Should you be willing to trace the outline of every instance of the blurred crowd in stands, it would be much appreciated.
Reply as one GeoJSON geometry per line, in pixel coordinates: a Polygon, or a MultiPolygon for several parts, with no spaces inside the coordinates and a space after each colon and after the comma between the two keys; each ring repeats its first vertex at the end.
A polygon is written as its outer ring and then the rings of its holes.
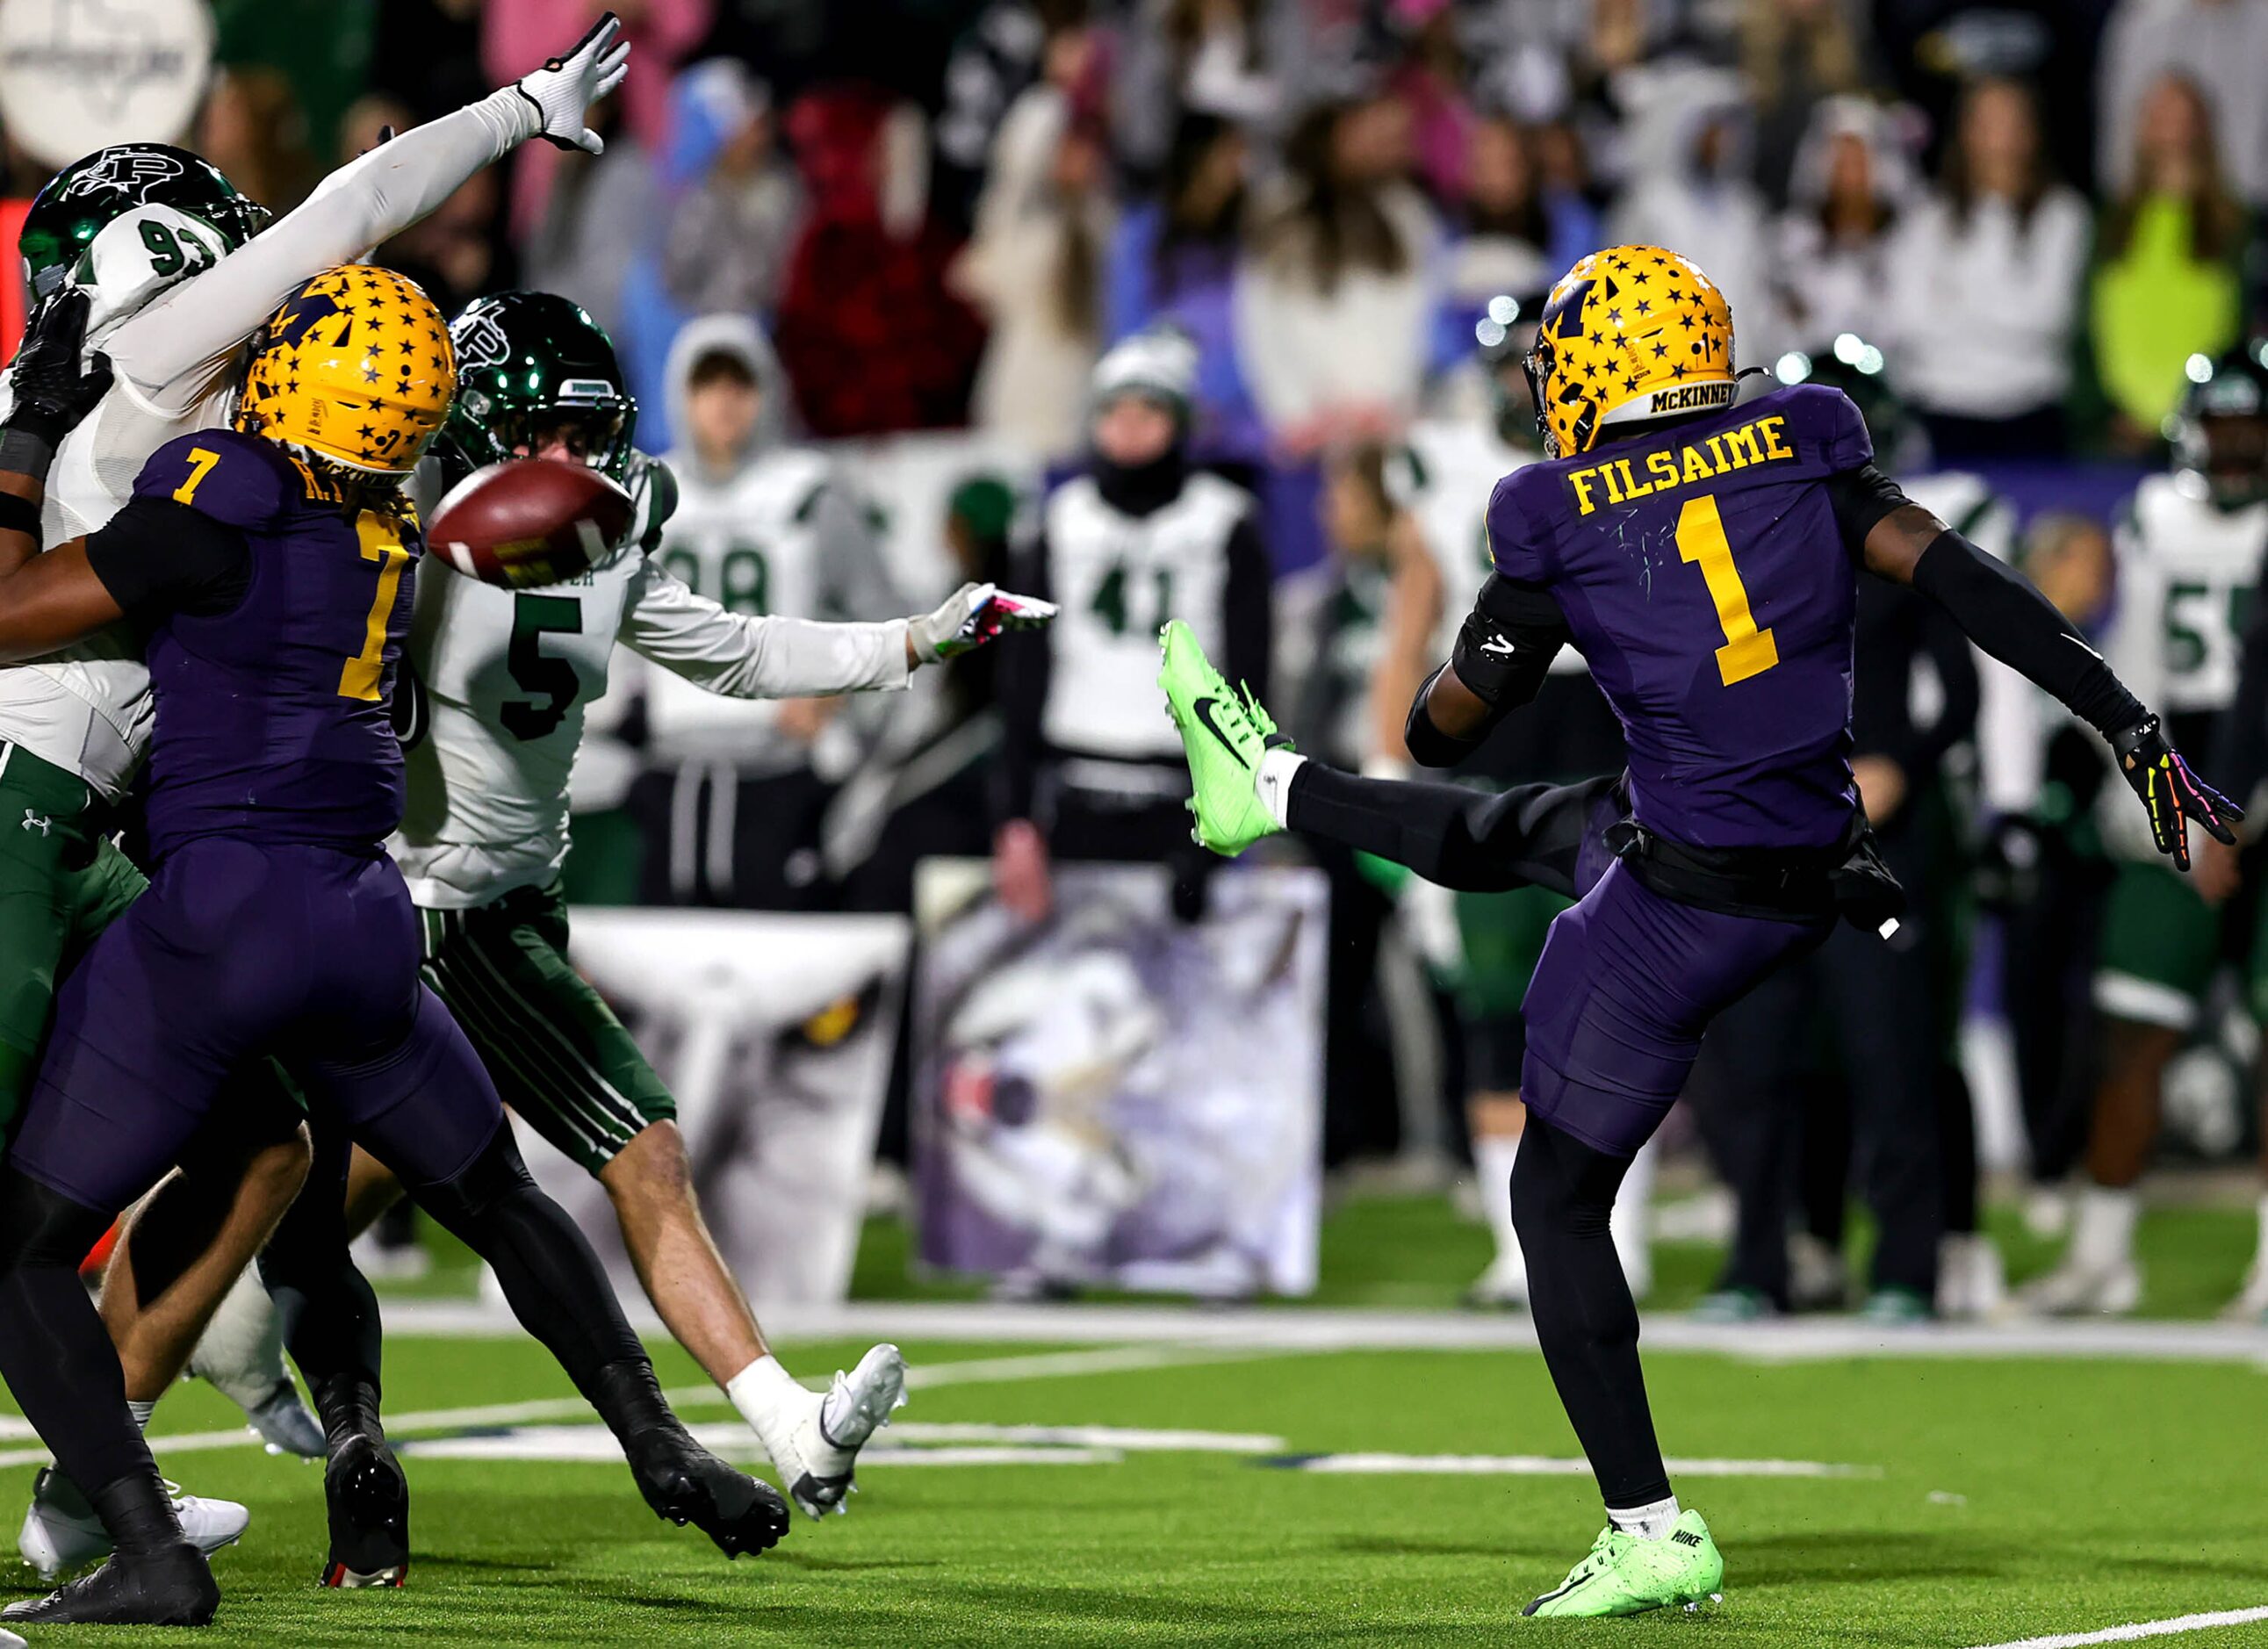
{"type": "MultiPolygon", "coordinates": [[[[670,339],[688,317],[725,310],[757,317],[778,341],[801,429],[822,438],[976,423],[1056,459],[1077,450],[1086,372],[1112,341],[1167,319],[1201,344],[1200,450],[1255,460],[1313,453],[1357,432],[1393,433],[1425,407],[1489,295],[1539,289],[1596,243],[1657,240],[1689,252],[1731,295],[1745,364],[1859,331],[1883,350],[1942,455],[2151,451],[2191,353],[2216,354],[2264,313],[2257,215],[2268,202],[2268,104],[2257,94],[2268,13],[2250,0],[622,0],[637,55],[598,159],[532,146],[504,179],[482,177],[388,253],[454,303],[514,282],[569,292],[611,329],[655,408],[670,339]]],[[[196,140],[246,190],[281,208],[378,134],[453,108],[598,7],[593,0],[391,0],[382,5],[217,0],[227,59],[196,140]]]]}
{"type": "MultiPolygon", "coordinates": [[[[963,662],[917,705],[733,704],[631,679],[578,773],[578,897],[799,908],[904,909],[923,854],[992,855],[1003,898],[1045,912],[1051,857],[1160,858],[1194,910],[1208,869],[1188,848],[1175,743],[1146,684],[1157,622],[1182,615],[1318,754],[1352,767],[1395,768],[1402,712],[1486,569],[1479,515],[1495,476],[1537,456],[1516,359],[1551,281],[1600,245],[1654,241],[1689,254],[1731,298],[1741,362],[1786,381],[1825,375],[1865,399],[1887,465],[1939,474],[1925,503],[2031,576],[2091,634],[2118,610],[2111,517],[2146,474],[2213,467],[2174,444],[2268,322],[2268,0],[615,0],[637,53],[595,158],[533,144],[379,254],[456,306],[514,284],[563,292],[609,328],[639,401],[639,445],[668,454],[687,495],[664,561],[736,609],[859,617],[903,610],[925,577],[999,578],[1065,603],[1054,637],[963,662]]],[[[1976,1143],[1960,1032],[1975,998],[2006,1009],[2026,1157],[2043,1183],[2074,1170],[2101,1078],[2153,1108],[2093,1169],[2098,1191],[2146,1158],[2169,1060],[2217,1049],[2228,1091],[2174,1109],[2177,1136],[2223,1156],[2253,1136],[2249,1041],[2214,1013],[2141,1015],[2176,1040],[2098,1052],[2095,947],[2120,870],[2088,821],[2102,760],[2030,694],[1907,608],[1868,614],[1859,662],[1859,783],[1918,903],[1904,951],[1834,949],[1727,1024],[1695,1111],[1742,1216],[1719,1306],[1737,1314],[1840,1299],[1844,1187],[1874,1204],[1875,1300],[1990,1308],[1991,1257],[1941,1247],[1976,1233],[1976,1143]]],[[[1454,900],[1325,855],[1335,898],[1327,1152],[1334,1164],[1424,1144],[1478,1159],[1483,1195],[1501,1196],[1518,1123],[1519,995],[1555,904],[1536,895],[1454,900]]],[[[195,141],[249,194],[284,208],[335,161],[468,100],[582,26],[596,0],[217,0],[227,61],[195,141]]],[[[1479,782],[1572,777],[1619,764],[1618,730],[1578,666],[1467,776],[1479,782]]],[[[2213,504],[2244,526],[2223,571],[2250,600],[2268,518],[2232,492],[2213,504]]],[[[2235,703],[2235,594],[2199,647],[2228,669],[2183,708],[2235,703]]],[[[2233,860],[2199,902],[2209,929],[2245,880],[2233,860]]],[[[1516,1252],[1484,1281],[1482,1299],[1518,1298],[1516,1252]]]]}

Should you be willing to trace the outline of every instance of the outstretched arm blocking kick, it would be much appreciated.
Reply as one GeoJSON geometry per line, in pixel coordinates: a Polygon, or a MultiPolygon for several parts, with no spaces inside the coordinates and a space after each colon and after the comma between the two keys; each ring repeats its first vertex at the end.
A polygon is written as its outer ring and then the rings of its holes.
{"type": "Polygon", "coordinates": [[[602,145],[587,127],[588,109],[621,85],[630,48],[610,11],[567,51],[476,102],[397,136],[331,173],[303,203],[205,271],[181,282],[116,328],[106,341],[115,371],[144,401],[165,414],[181,414],[195,404],[242,343],[291,290],[325,269],[353,261],[431,214],[472,175],[533,138],[596,153],[602,145]]]}

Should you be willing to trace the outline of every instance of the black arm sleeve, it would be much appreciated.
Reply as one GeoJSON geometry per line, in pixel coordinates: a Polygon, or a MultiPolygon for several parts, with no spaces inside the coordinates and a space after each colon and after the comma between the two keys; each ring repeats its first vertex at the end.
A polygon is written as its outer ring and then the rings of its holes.
{"type": "Polygon", "coordinates": [[[2228,795],[2240,806],[2247,806],[2268,774],[2268,601],[2256,597],[2242,642],[2238,685],[2234,697],[2220,716],[2215,732],[2215,775],[2223,782],[2228,795]]]}
{"type": "Polygon", "coordinates": [[[1448,665],[1465,686],[1489,706],[1489,718],[1478,732],[1463,739],[1452,738],[1434,725],[1426,705],[1440,669],[1429,677],[1414,699],[1403,732],[1413,761],[1432,767],[1454,765],[1489,735],[1505,715],[1532,700],[1543,684],[1551,661],[1572,634],[1564,615],[1545,587],[1491,573],[1462,628],[1448,665]]]}
{"type": "Polygon", "coordinates": [[[170,499],[136,496],[85,541],[90,567],[123,612],[132,618],[151,618],[172,611],[216,616],[234,609],[250,582],[250,550],[242,530],[170,499]]]}
{"type": "MultiPolygon", "coordinates": [[[[998,643],[997,683],[1003,723],[1003,741],[996,808],[998,822],[1031,817],[1042,744],[1042,718],[1051,678],[1050,631],[1043,629],[1005,634],[998,643]]],[[[1040,600],[1051,600],[1047,541],[1042,533],[1011,554],[1012,588],[1040,600]]]]}
{"type": "Polygon", "coordinates": [[[1224,594],[1224,668],[1229,681],[1248,686],[1255,697],[1266,702],[1272,657],[1272,571],[1266,549],[1250,513],[1233,527],[1226,544],[1226,576],[1224,594]]]}
{"type": "Polygon", "coordinates": [[[1943,692],[1943,703],[1935,722],[1919,738],[1907,769],[1909,775],[1934,770],[1948,750],[1974,736],[1981,703],[1980,684],[1972,649],[1950,617],[1940,610],[1926,611],[1922,628],[1922,644],[1930,658],[1943,692]]]}
{"type": "Polygon", "coordinates": [[[2147,713],[2075,628],[2025,578],[1949,528],[1933,540],[1915,563],[1911,585],[1940,604],[1979,648],[2047,690],[2107,739],[2144,719],[2147,713]]]}
{"type": "Polygon", "coordinates": [[[1897,483],[1870,461],[1857,469],[1836,473],[1826,482],[1841,542],[1852,559],[1863,565],[1864,546],[1870,530],[1889,513],[1911,502],[1897,483]]]}

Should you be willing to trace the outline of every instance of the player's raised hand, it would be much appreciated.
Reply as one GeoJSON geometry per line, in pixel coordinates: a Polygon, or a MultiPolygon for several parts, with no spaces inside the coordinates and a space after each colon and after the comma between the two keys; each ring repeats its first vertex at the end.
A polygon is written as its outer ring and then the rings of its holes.
{"type": "Polygon", "coordinates": [[[90,289],[67,285],[42,301],[30,320],[11,369],[13,407],[7,419],[8,428],[43,441],[51,450],[95,408],[112,384],[112,370],[107,356],[99,351],[83,364],[81,358],[91,298],[90,289]]]}
{"type": "Polygon", "coordinates": [[[988,643],[1005,631],[1038,629],[1053,620],[1058,609],[1051,603],[1000,590],[990,583],[971,583],[964,585],[930,615],[909,620],[908,640],[917,663],[932,664],[961,655],[988,643]]]}
{"type": "Polygon", "coordinates": [[[541,137],[560,148],[578,148],[593,155],[603,153],[604,141],[586,124],[589,107],[617,87],[625,75],[631,46],[622,36],[622,23],[613,11],[607,11],[568,53],[547,60],[543,66],[518,80],[516,89],[536,107],[541,137]]]}
{"type": "Polygon", "coordinates": [[[2119,769],[2147,810],[2157,850],[2174,858],[2178,868],[2188,871],[2191,862],[2184,821],[2193,820],[2215,840],[2225,844],[2235,844],[2234,825],[2242,821],[2242,811],[2196,776],[2181,755],[2164,738],[2159,716],[2153,714],[2110,739],[2119,769]]]}

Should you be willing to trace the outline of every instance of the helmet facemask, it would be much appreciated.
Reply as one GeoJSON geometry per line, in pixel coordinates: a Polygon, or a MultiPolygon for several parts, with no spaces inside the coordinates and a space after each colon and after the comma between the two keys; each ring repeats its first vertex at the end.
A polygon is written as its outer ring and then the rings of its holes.
{"type": "Polygon", "coordinates": [[[1535,423],[1546,458],[1559,458],[1557,438],[1546,414],[1546,394],[1555,370],[1556,352],[1547,334],[1540,328],[1534,342],[1522,358],[1522,367],[1529,390],[1535,423]]]}

